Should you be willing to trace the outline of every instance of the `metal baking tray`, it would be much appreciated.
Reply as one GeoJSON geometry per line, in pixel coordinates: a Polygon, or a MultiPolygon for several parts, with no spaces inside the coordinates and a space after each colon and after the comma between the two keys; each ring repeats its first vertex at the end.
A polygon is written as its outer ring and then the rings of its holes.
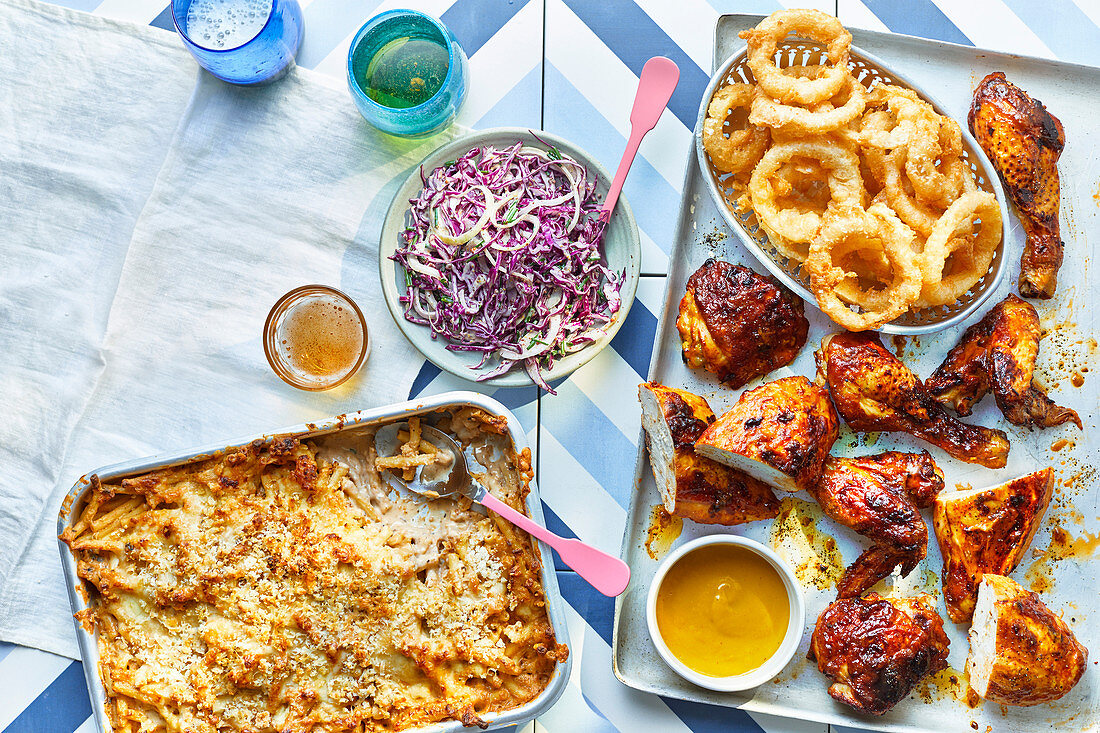
{"type": "MultiPolygon", "coordinates": [[[[524,431],[515,415],[499,402],[482,394],[465,391],[453,391],[420,399],[338,416],[224,443],[213,444],[188,451],[139,459],[102,467],[79,479],[63,500],[57,523],[58,536],[67,528],[83,506],[85,494],[90,487],[90,475],[95,474],[104,482],[207,459],[259,440],[290,436],[301,439],[310,439],[367,426],[387,423],[450,408],[477,407],[490,414],[506,417],[510,437],[517,452],[529,447],[524,431]]],[[[568,683],[573,657],[572,652],[564,663],[559,663],[546,687],[538,697],[517,708],[483,716],[492,729],[528,721],[542,714],[558,700],[568,683]]],[[[96,722],[99,733],[112,733],[105,707],[106,695],[99,672],[98,639],[76,622],[77,638],[96,722]]],[[[568,644],[568,632],[552,556],[548,547],[538,543],[542,568],[542,582],[547,602],[548,617],[559,643],[568,644]]],[[[73,555],[67,545],[58,540],[71,605],[74,615],[87,607],[86,597],[73,555]]],[[[527,515],[541,524],[545,524],[537,484],[531,480],[525,506],[527,515]]],[[[453,733],[466,729],[458,720],[411,729],[409,733],[453,733]]]]}
{"type": "MultiPolygon", "coordinates": [[[[1017,732],[1042,730],[1095,731],[1100,724],[1100,668],[1091,662],[1100,657],[1100,563],[1096,537],[1100,536],[1100,386],[1096,300],[1100,298],[1100,284],[1088,276],[1100,222],[1096,161],[1100,159],[1100,118],[1093,109],[1100,96],[1100,69],[1028,58],[909,37],[852,29],[854,42],[935,93],[953,117],[964,120],[974,86],[987,74],[998,69],[1046,105],[1065,125],[1067,144],[1059,165],[1062,183],[1061,218],[1067,253],[1054,299],[1035,302],[1044,330],[1036,374],[1055,401],[1077,409],[1086,427],[1083,434],[1072,426],[1032,432],[1007,423],[988,396],[966,421],[1007,430],[1012,444],[1007,467],[996,471],[958,461],[924,442],[903,434],[854,434],[843,424],[833,454],[864,455],[890,450],[929,450],[945,474],[947,485],[989,486],[1049,465],[1056,471],[1056,493],[1030,552],[1012,576],[1026,586],[1041,589],[1044,602],[1063,615],[1093,656],[1080,683],[1060,702],[1028,708],[1009,708],[986,702],[972,708],[965,703],[966,626],[948,621],[939,583],[942,561],[929,520],[929,557],[892,590],[904,594],[933,593],[951,641],[949,664],[960,684],[950,683],[950,670],[923,684],[884,717],[865,716],[828,696],[828,680],[805,658],[811,627],[824,606],[835,598],[835,589],[806,588],[807,620],[799,653],[775,680],[746,693],[716,693],[695,686],[676,675],[660,658],[646,631],[645,600],[657,564],[645,547],[653,526],[652,511],[661,501],[641,440],[622,553],[633,573],[631,587],[616,602],[612,657],[617,678],[634,689],[677,698],[844,726],[895,732],[975,730],[1017,732]]],[[[709,374],[688,370],[683,364],[675,321],[687,278],[710,256],[765,271],[727,226],[702,177],[693,143],[688,152],[683,194],[649,379],[701,394],[719,415],[733,405],[741,391],[726,388],[709,374]]],[[[969,324],[1015,289],[1024,231],[1013,212],[1010,238],[1004,243],[1009,271],[982,311],[963,324],[924,337],[882,337],[919,376],[928,377],[969,324]]],[[[776,492],[786,507],[793,501],[812,516],[812,534],[833,538],[846,567],[869,543],[827,517],[811,514],[816,505],[807,495],[776,492]]],[[[805,304],[810,331],[806,345],[793,363],[766,376],[767,381],[796,373],[814,378],[813,352],[823,336],[839,329],[810,303],[805,304]]],[[[724,15],[717,21],[714,68],[743,45],[736,33],[759,23],[761,15],[724,15]]],[[[733,533],[771,544],[772,520],[731,527],[685,522],[671,548],[707,533],[733,533]]]]}

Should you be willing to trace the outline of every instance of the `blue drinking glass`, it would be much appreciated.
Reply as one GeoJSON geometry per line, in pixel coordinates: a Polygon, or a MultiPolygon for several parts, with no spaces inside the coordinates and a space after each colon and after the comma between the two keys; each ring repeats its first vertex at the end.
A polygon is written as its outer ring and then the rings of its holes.
{"type": "Polygon", "coordinates": [[[301,43],[303,30],[302,12],[297,0],[172,0],[173,19],[177,31],[189,51],[200,65],[217,78],[237,85],[255,85],[267,83],[282,77],[291,68],[301,43]]]}
{"type": "Polygon", "coordinates": [[[437,19],[417,11],[401,9],[384,12],[370,19],[355,35],[350,47],[347,62],[347,82],[354,102],[364,118],[372,125],[385,132],[402,137],[420,137],[432,134],[444,128],[454,120],[467,92],[468,66],[467,56],[451,31],[437,19]],[[368,69],[378,53],[388,45],[405,39],[425,39],[445,49],[447,56],[447,70],[441,86],[430,98],[415,106],[397,107],[386,106],[372,99],[366,91],[368,69]]]}

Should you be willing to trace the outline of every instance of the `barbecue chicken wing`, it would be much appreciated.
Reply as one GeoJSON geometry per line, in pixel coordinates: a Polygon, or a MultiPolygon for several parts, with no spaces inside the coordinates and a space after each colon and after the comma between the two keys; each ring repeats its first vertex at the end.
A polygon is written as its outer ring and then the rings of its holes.
{"type": "Polygon", "coordinates": [[[934,609],[934,600],[927,595],[911,598],[882,598],[873,592],[863,597],[840,599],[830,604],[818,618],[810,643],[810,659],[816,659],[819,670],[833,680],[828,692],[832,697],[863,712],[882,715],[907,696],[916,684],[927,675],[946,668],[949,640],[943,629],[943,622],[934,609]]]}
{"type": "Polygon", "coordinates": [[[759,274],[748,268],[709,258],[689,279],[676,324],[680,335],[684,361],[691,369],[703,368],[713,373],[729,387],[736,388],[791,362],[805,344],[808,330],[803,303],[772,277],[759,274]]]}
{"type": "Polygon", "coordinates": [[[877,431],[897,431],[909,433],[941,448],[958,459],[992,468],[1002,468],[1006,463],[1010,445],[1004,431],[965,424],[950,416],[942,405],[933,399],[919,378],[881,344],[877,334],[870,332],[846,332],[825,336],[816,355],[819,373],[828,385],[839,413],[853,430],[864,432],[877,431]]]}
{"type": "Polygon", "coordinates": [[[973,406],[992,389],[999,408],[1010,422],[1016,425],[1045,428],[1071,421],[1082,429],[1081,420],[1074,410],[1056,405],[1041,388],[1032,384],[1041,333],[1039,318],[1033,306],[1012,293],[966,331],[961,340],[948,354],[945,360],[924,384],[936,400],[952,408],[961,416],[970,415],[973,406]]]}
{"type": "Polygon", "coordinates": [[[703,432],[694,446],[697,453],[745,472],[774,487],[793,492],[812,487],[819,479],[823,465],[838,434],[839,419],[825,389],[800,376],[779,379],[743,393],[736,404],[703,432]]]}
{"type": "Polygon", "coordinates": [[[642,423],[646,433],[646,442],[654,475],[668,513],[702,523],[731,525],[778,516],[779,502],[768,486],[746,474],[696,454],[693,448],[696,439],[715,419],[714,413],[704,399],[687,391],[666,387],[657,383],[647,383],[639,386],[639,399],[642,405],[642,423]]]}
{"type": "Polygon", "coordinates": [[[942,583],[945,604],[950,618],[957,623],[968,621],[974,612],[980,582],[985,574],[1007,574],[1013,571],[1028,549],[1041,523],[1052,496],[1053,472],[1048,468],[989,488],[944,491],[936,498],[933,519],[935,532],[943,558],[942,583]]]}
{"type": "Polygon", "coordinates": [[[1080,680],[1086,668],[1088,651],[1076,638],[1064,619],[1050,610],[1035,594],[1007,577],[987,574],[981,584],[973,624],[969,633],[970,651],[965,665],[970,684],[979,697],[1006,705],[1031,706],[1056,700],[1067,694],[1080,680]]]}
{"type": "Polygon", "coordinates": [[[1060,238],[1059,217],[1059,178],[1056,165],[1064,147],[1065,137],[1062,125],[1042,104],[1008,81],[1001,71],[987,76],[977,87],[968,117],[970,130],[992,162],[1015,205],[1026,232],[1025,248],[1022,257],[1018,291],[1025,297],[1047,299],[1055,293],[1058,271],[1063,259],[1063,243],[1060,238]]]}
{"type": "Polygon", "coordinates": [[[944,485],[943,474],[928,453],[885,452],[877,455],[854,458],[831,457],[826,461],[821,481],[810,491],[827,515],[871,540],[874,544],[848,567],[838,585],[838,595],[842,598],[858,596],[901,565],[901,575],[908,575],[926,555],[929,532],[919,509],[931,506],[944,485]]]}

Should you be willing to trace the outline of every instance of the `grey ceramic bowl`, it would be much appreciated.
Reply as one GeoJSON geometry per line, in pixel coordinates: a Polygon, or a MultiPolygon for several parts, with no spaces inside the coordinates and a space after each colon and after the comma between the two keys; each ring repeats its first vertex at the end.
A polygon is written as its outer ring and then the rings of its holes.
{"type": "MultiPolygon", "coordinates": [[[[388,211],[382,228],[379,247],[380,279],[387,305],[397,325],[414,346],[429,360],[441,369],[465,379],[476,380],[480,372],[472,369],[480,360],[480,354],[447,350],[448,341],[440,337],[433,339],[429,328],[406,320],[400,299],[406,289],[404,267],[390,259],[399,243],[410,199],[415,198],[421,188],[421,170],[428,173],[443,163],[458,158],[474,147],[489,146],[506,147],[519,141],[532,146],[552,146],[584,165],[598,177],[597,192],[601,198],[606,195],[611,177],[606,169],[581,148],[553,134],[521,128],[496,128],[475,132],[448,142],[427,156],[398,190],[388,211]]],[[[625,279],[620,290],[621,306],[604,336],[571,355],[556,360],[552,369],[542,371],[547,382],[563,378],[591,360],[610,342],[627,317],[635,296],[640,274],[640,242],[638,228],[631,209],[625,198],[620,196],[604,236],[602,250],[612,271],[625,271],[625,279]]],[[[531,386],[534,382],[523,369],[515,367],[508,373],[482,382],[497,387],[531,386]]]]}

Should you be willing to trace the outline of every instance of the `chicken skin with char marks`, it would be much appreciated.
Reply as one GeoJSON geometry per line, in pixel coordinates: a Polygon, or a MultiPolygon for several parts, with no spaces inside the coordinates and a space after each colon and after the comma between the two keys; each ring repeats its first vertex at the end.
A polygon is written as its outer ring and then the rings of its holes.
{"type": "Polygon", "coordinates": [[[714,413],[703,398],[686,391],[651,382],[639,385],[639,397],[642,407],[642,419],[651,466],[668,513],[701,523],[731,525],[775,517],[779,511],[779,502],[770,488],[752,477],[695,453],[694,444],[698,437],[715,419],[714,413]]]}
{"type": "Polygon", "coordinates": [[[1076,638],[1063,616],[1056,614],[1041,601],[1036,593],[1027,590],[1008,577],[987,574],[982,580],[972,627],[969,633],[970,649],[966,664],[966,670],[973,690],[982,698],[1005,705],[1031,706],[1056,700],[1066,695],[1081,679],[1087,667],[1088,651],[1076,638]]]}
{"type": "Polygon", "coordinates": [[[1005,467],[1010,446],[1007,436],[1003,431],[965,424],[950,416],[942,405],[934,399],[919,378],[882,344],[877,334],[866,332],[833,334],[825,337],[816,355],[819,374],[827,383],[838,411],[852,429],[858,431],[906,432],[939,447],[958,459],[992,468],[1005,467]]]}
{"type": "Polygon", "coordinates": [[[999,485],[986,488],[945,491],[936,498],[933,516],[934,528],[943,559],[942,581],[945,604],[950,618],[957,623],[970,620],[974,612],[979,586],[985,574],[1007,574],[1012,572],[1028,550],[1051,500],[1054,477],[1050,467],[999,485]]]}
{"type": "Polygon", "coordinates": [[[748,268],[709,258],[688,280],[685,294],[680,304],[676,325],[680,335],[684,361],[691,369],[703,368],[713,373],[729,387],[736,388],[791,362],[805,344],[809,325],[804,315],[804,304],[772,277],[759,274],[748,268]]]}
{"type": "Polygon", "coordinates": [[[834,601],[820,614],[811,637],[809,658],[816,659],[819,670],[833,680],[828,692],[832,697],[863,712],[881,716],[907,696],[918,682],[926,676],[947,667],[949,640],[943,629],[943,622],[934,609],[933,599],[927,595],[910,598],[882,598],[873,592],[861,598],[847,598],[834,601]]]}
{"type": "Polygon", "coordinates": [[[743,393],[733,407],[705,430],[696,442],[695,449],[697,453],[747,473],[771,486],[792,492],[810,488],[817,482],[828,454],[838,435],[839,419],[824,388],[798,376],[775,380],[743,393]]]}
{"type": "Polygon", "coordinates": [[[920,510],[931,506],[944,485],[943,474],[928,453],[885,452],[877,455],[854,458],[830,457],[826,462],[821,480],[810,492],[828,516],[871,540],[873,544],[845,572],[838,585],[838,595],[842,598],[859,596],[900,565],[902,575],[908,575],[927,554],[928,531],[920,510]]]}
{"type": "Polygon", "coordinates": [[[925,385],[935,399],[952,408],[961,416],[970,415],[973,406],[992,390],[999,408],[1008,420],[1015,425],[1044,428],[1072,422],[1082,429],[1081,420],[1074,410],[1056,405],[1043,390],[1032,383],[1041,334],[1039,319],[1034,307],[1019,297],[1011,294],[966,331],[959,344],[953,348],[925,385]]]}
{"type": "Polygon", "coordinates": [[[1047,111],[1044,105],[1008,81],[1002,72],[994,72],[983,79],[976,89],[968,118],[969,129],[988,156],[1016,207],[1026,232],[1025,246],[1021,261],[1019,293],[1026,298],[1050,299],[1056,290],[1058,271],[1063,261],[1064,245],[1060,238],[1059,215],[1059,177],[1056,165],[1065,145],[1065,135],[1061,122],[1047,111]]]}

